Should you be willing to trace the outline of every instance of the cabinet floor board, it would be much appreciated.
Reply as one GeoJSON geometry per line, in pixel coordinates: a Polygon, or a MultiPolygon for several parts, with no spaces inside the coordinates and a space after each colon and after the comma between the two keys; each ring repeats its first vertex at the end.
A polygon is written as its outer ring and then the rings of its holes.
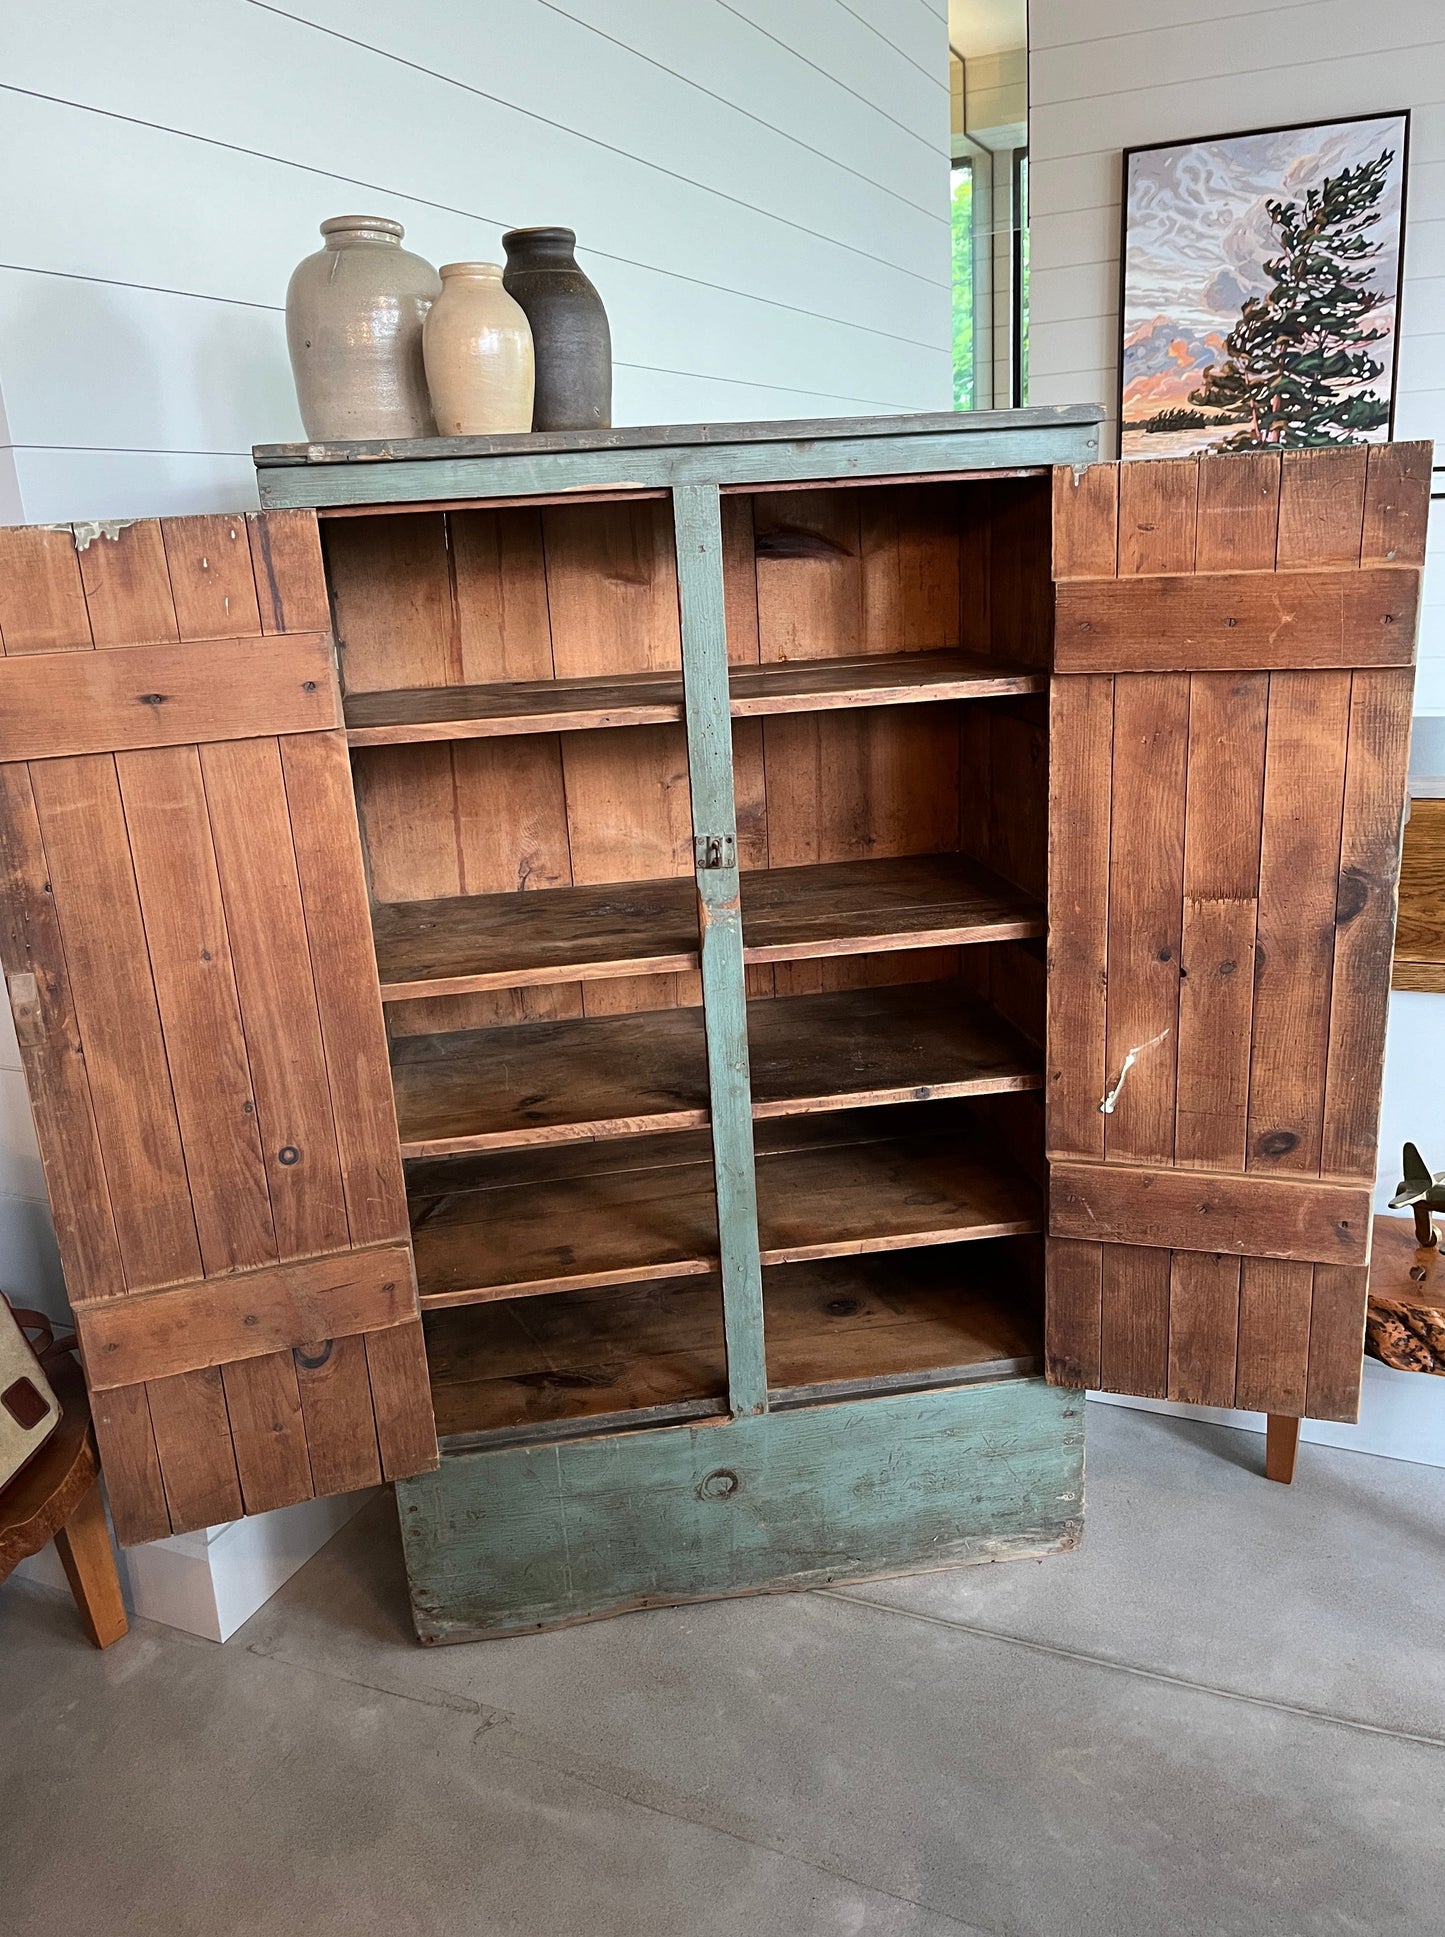
{"type": "MultiPolygon", "coordinates": [[[[583,1425],[654,1423],[725,1410],[727,1385],[719,1285],[712,1275],[438,1312],[427,1319],[428,1351],[438,1430],[445,1437],[490,1434],[544,1437],[583,1425]]],[[[764,1297],[769,1383],[776,1399],[897,1387],[913,1382],[1028,1375],[1038,1369],[1039,1337],[1022,1275],[1010,1273],[996,1246],[776,1266],[765,1272],[764,1297]]]]}

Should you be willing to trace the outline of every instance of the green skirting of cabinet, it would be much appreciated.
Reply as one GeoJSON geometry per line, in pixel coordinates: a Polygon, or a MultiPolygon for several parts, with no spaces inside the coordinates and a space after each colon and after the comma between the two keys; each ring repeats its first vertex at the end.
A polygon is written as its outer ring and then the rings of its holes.
{"type": "Polygon", "coordinates": [[[723,1422],[446,1455],[437,1471],[398,1483],[397,1495],[417,1633],[425,1643],[453,1642],[528,1632],[646,1607],[770,1590],[796,1589],[1069,1549],[1079,1542],[1083,1509],[1083,1396],[1029,1378],[780,1410],[723,1422]]]}

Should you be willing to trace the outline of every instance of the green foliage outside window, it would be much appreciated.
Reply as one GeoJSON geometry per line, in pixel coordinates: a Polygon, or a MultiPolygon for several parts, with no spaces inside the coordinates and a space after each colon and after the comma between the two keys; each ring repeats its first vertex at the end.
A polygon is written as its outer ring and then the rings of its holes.
{"type": "Polygon", "coordinates": [[[974,313],[973,290],[974,247],[973,224],[973,181],[971,165],[964,163],[953,167],[951,181],[953,403],[958,411],[974,408],[974,313]]]}

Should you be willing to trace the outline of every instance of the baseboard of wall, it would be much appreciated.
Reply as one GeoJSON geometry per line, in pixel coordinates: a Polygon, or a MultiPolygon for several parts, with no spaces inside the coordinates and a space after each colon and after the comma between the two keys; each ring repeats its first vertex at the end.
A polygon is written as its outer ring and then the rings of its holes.
{"type": "MultiPolygon", "coordinates": [[[[203,1638],[223,1642],[283,1586],[372,1496],[365,1491],[327,1499],[317,1500],[119,1552],[118,1561],[126,1604],[133,1616],[154,1620],[203,1638]]],[[[16,1577],[65,1591],[64,1575],[53,1545],[16,1568],[16,1577]]]]}
{"type": "MultiPolygon", "coordinates": [[[[1445,1382],[1428,1375],[1400,1372],[1366,1358],[1359,1421],[1354,1425],[1306,1420],[1301,1428],[1301,1441],[1435,1467],[1445,1467],[1445,1382]]],[[[1179,1416],[1264,1434],[1266,1421],[1263,1413],[1227,1410],[1091,1391],[1088,1398],[1111,1404],[1179,1416]]]]}

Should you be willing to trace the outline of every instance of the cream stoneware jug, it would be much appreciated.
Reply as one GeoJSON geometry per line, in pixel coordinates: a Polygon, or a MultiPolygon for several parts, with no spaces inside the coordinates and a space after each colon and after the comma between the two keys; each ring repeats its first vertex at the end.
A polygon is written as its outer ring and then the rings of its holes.
{"type": "Polygon", "coordinates": [[[441,435],[480,435],[530,431],[533,425],[534,359],[532,335],[526,314],[503,287],[501,265],[488,262],[458,262],[441,267],[442,292],[427,314],[423,335],[425,370],[437,429],[441,435]]]}
{"type": "Polygon", "coordinates": [[[425,437],[435,434],[423,363],[422,336],[424,319],[441,286],[433,265],[401,247],[403,225],[378,216],[339,216],[320,224],[326,246],[300,263],[291,276],[286,303],[288,345],[306,436],[315,441],[425,437]]]}

